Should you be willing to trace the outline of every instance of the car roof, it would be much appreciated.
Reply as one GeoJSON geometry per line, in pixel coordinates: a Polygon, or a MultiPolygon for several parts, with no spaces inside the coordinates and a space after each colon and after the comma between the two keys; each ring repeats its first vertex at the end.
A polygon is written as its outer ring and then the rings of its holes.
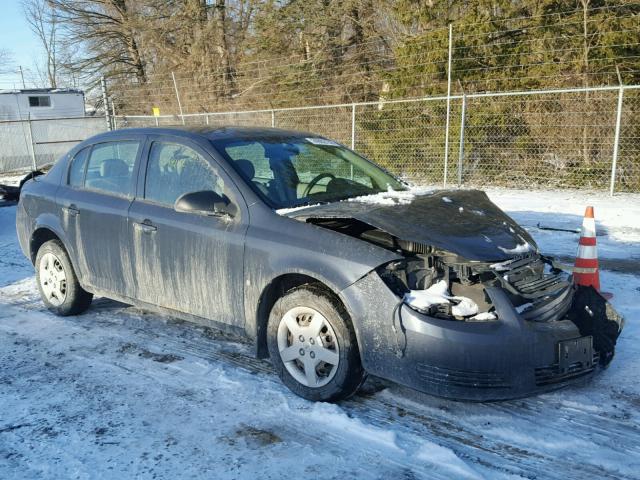
{"type": "Polygon", "coordinates": [[[106,132],[95,136],[90,139],[93,142],[103,140],[107,140],[113,137],[120,137],[128,135],[166,135],[179,136],[187,138],[192,137],[204,137],[210,140],[240,140],[263,139],[275,139],[284,137],[291,138],[295,138],[318,137],[319,135],[306,132],[273,128],[228,126],[223,127],[191,126],[183,127],[178,126],[174,127],[159,127],[127,128],[106,132]]]}

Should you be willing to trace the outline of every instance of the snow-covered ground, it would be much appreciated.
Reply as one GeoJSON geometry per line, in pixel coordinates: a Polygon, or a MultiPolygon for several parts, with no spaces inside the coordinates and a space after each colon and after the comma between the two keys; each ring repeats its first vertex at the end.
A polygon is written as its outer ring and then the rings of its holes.
{"type": "Polygon", "coordinates": [[[0,174],[0,184],[11,185],[17,186],[20,182],[25,176],[29,172],[24,171],[22,172],[18,172],[6,173],[0,174]]]}
{"type": "Polygon", "coordinates": [[[86,315],[58,319],[43,309],[37,294],[32,267],[19,251],[14,229],[15,207],[0,208],[0,478],[214,478],[218,479],[287,478],[367,479],[462,478],[640,478],[640,195],[605,196],[574,193],[489,190],[490,197],[529,229],[543,250],[569,258],[576,252],[577,234],[545,230],[536,226],[578,229],[586,204],[594,205],[599,228],[598,245],[603,263],[617,270],[602,271],[603,288],[615,293],[613,304],[628,320],[612,365],[589,383],[528,399],[484,404],[453,402],[418,393],[371,378],[359,395],[338,405],[314,404],[294,396],[279,382],[268,362],[252,359],[250,346],[242,340],[104,299],[97,299],[86,315]]]}
{"type": "Polygon", "coordinates": [[[547,254],[565,257],[574,256],[580,234],[544,229],[549,228],[571,230],[580,228],[586,206],[594,206],[597,230],[598,253],[605,266],[613,270],[639,274],[640,266],[640,194],[617,194],[612,197],[603,192],[595,193],[585,193],[574,191],[530,191],[499,189],[488,189],[487,193],[496,204],[506,211],[520,224],[527,228],[547,254]]]}

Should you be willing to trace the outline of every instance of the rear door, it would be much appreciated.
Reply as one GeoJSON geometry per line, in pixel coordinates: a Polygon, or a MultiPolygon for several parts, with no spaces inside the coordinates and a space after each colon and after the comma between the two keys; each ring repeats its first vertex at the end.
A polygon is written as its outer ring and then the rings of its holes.
{"type": "Polygon", "coordinates": [[[57,196],[57,200],[61,207],[61,222],[67,236],[67,248],[71,257],[76,263],[76,269],[83,283],[85,282],[86,267],[81,265],[80,258],[81,249],[79,243],[78,223],[79,219],[79,211],[77,208],[78,199],[82,196],[87,161],[91,150],[91,146],[87,146],[76,153],[69,163],[68,170],[65,176],[62,180],[57,196]]]}
{"type": "Polygon", "coordinates": [[[141,171],[137,195],[129,211],[129,229],[134,249],[132,263],[135,267],[134,275],[138,282],[137,298],[142,301],[231,325],[243,326],[243,266],[244,244],[248,214],[243,199],[230,179],[204,148],[182,137],[151,137],[145,153],[146,164],[141,171]],[[238,207],[238,213],[234,218],[205,216],[199,214],[174,211],[174,203],[182,194],[210,189],[226,196],[238,207]]]}
{"type": "Polygon", "coordinates": [[[84,283],[98,291],[130,297],[135,291],[135,279],[131,265],[127,215],[133,196],[137,174],[138,162],[144,138],[139,135],[95,144],[79,152],[71,163],[66,184],[59,193],[58,199],[62,209],[63,220],[78,269],[84,283]]]}

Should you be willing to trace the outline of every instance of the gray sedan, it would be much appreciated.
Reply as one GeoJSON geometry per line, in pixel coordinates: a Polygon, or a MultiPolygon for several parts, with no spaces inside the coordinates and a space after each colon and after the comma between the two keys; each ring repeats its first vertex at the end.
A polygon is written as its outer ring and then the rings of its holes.
{"type": "Polygon", "coordinates": [[[108,132],[81,142],[44,174],[23,186],[17,213],[17,227],[21,248],[34,264],[40,293],[47,308],[60,315],[78,315],[87,309],[96,294],[253,338],[257,357],[270,357],[283,382],[295,393],[311,400],[335,401],[355,393],[368,373],[426,392],[455,399],[488,400],[511,398],[548,390],[588,376],[611,361],[623,320],[592,287],[576,287],[557,263],[541,254],[531,236],[478,190],[430,191],[412,188],[353,151],[329,139],[308,133],[254,128],[185,129],[146,128],[108,132]]]}

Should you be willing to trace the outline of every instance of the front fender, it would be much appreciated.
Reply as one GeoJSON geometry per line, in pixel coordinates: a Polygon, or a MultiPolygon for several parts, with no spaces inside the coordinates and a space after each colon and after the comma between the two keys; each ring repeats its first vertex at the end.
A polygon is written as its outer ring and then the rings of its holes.
{"type": "Polygon", "coordinates": [[[352,237],[310,224],[272,214],[267,222],[251,225],[247,232],[244,267],[245,289],[245,328],[249,336],[255,336],[260,322],[259,305],[263,293],[277,278],[287,274],[301,274],[312,278],[324,284],[338,296],[345,289],[382,264],[401,258],[396,253],[352,237]]]}

